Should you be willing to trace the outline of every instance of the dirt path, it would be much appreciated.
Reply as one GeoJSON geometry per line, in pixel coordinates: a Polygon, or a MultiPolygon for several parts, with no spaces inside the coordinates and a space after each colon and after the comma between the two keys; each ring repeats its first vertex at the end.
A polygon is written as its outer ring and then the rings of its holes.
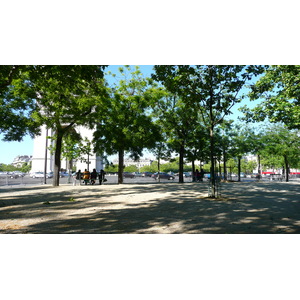
{"type": "Polygon", "coordinates": [[[0,188],[0,233],[147,233],[300,233],[300,195],[298,183],[268,183],[222,183],[222,194],[223,198],[219,200],[207,199],[207,183],[186,183],[181,185],[176,183],[133,184],[92,186],[73,186],[65,185],[55,188],[48,186],[43,186],[12,188],[0,188]]]}

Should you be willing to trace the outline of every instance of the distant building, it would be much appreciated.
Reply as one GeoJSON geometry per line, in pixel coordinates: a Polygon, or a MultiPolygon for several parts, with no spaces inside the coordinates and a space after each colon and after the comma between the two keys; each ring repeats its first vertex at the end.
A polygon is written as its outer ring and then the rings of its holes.
{"type": "Polygon", "coordinates": [[[15,157],[12,163],[12,164],[14,167],[18,167],[18,168],[23,166],[24,163],[28,163],[32,160],[32,156],[24,155],[20,155],[16,157],[15,157]]]}
{"type": "MultiPolygon", "coordinates": [[[[150,166],[151,164],[154,160],[149,158],[140,158],[139,160],[135,161],[134,160],[129,158],[125,158],[124,161],[124,165],[125,167],[133,165],[137,167],[139,171],[142,167],[146,166],[150,166]]],[[[112,162],[116,165],[118,165],[118,159],[116,159],[112,162]]],[[[161,164],[167,163],[167,161],[165,161],[161,160],[161,164]]]]}

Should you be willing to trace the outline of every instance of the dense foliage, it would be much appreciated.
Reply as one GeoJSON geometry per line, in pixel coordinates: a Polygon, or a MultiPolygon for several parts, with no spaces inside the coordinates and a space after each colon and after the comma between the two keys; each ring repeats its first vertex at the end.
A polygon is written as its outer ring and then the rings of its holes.
{"type": "Polygon", "coordinates": [[[300,66],[233,66],[229,65],[177,66],[166,66],[156,65],[151,79],[144,77],[139,68],[127,66],[120,68],[118,74],[104,74],[105,66],[0,66],[0,133],[4,134],[4,139],[21,141],[24,135],[29,134],[33,136],[39,133],[42,125],[55,130],[55,145],[52,150],[55,154],[55,176],[54,185],[59,185],[60,158],[65,157],[70,160],[81,159],[83,154],[94,151],[104,156],[119,154],[119,166],[108,165],[106,171],[118,170],[120,184],[123,179],[122,172],[135,168],[124,166],[124,154],[138,160],[145,148],[149,149],[155,156],[157,161],[140,171],[172,171],[180,174],[180,182],[184,182],[183,171],[195,171],[195,161],[201,162],[196,168],[204,167],[206,172],[210,172],[213,191],[216,172],[223,173],[226,179],[227,169],[235,173],[252,173],[256,163],[244,161],[243,156],[250,153],[257,156],[259,173],[267,168],[284,169],[288,181],[288,170],[299,166],[299,150],[300,109],[300,66]],[[253,101],[258,100],[262,101],[252,110],[243,108],[246,122],[267,121],[276,125],[257,129],[227,120],[235,104],[239,103],[246,97],[245,88],[250,83],[251,90],[248,96],[253,101]],[[94,139],[90,141],[83,141],[73,128],[79,125],[83,125],[95,130],[94,139]],[[160,165],[160,159],[170,159],[175,156],[179,156],[168,164],[160,165]],[[187,167],[186,162],[192,162],[191,166],[187,167]]]}

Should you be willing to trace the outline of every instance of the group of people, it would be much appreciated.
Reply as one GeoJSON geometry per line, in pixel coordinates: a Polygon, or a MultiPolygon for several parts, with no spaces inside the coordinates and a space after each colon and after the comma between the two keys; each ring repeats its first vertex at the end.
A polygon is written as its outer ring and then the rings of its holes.
{"type": "Polygon", "coordinates": [[[79,170],[76,173],[74,185],[76,185],[76,181],[79,180],[80,183],[82,179],[85,184],[86,186],[89,182],[93,185],[96,183],[97,177],[100,185],[107,180],[105,178],[105,173],[103,169],[101,169],[99,173],[94,168],[92,172],[89,172],[86,168],[84,172],[81,172],[81,170],[79,170]]]}
{"type": "Polygon", "coordinates": [[[196,169],[196,172],[195,170],[193,181],[198,182],[203,181],[204,175],[204,171],[201,167],[200,173],[198,169],[196,169]]]}

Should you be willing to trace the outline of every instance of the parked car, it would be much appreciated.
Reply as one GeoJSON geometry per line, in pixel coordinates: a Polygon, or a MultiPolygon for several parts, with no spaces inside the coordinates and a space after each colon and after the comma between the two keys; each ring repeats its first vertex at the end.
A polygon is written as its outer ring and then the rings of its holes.
{"type": "Polygon", "coordinates": [[[204,173],[204,178],[209,179],[210,179],[211,175],[210,173],[204,173]]]}
{"type": "Polygon", "coordinates": [[[67,177],[69,176],[67,172],[59,172],[60,176],[60,178],[67,177]]]}
{"type": "Polygon", "coordinates": [[[53,172],[49,172],[46,174],[46,178],[53,178],[53,172]]]}
{"type": "Polygon", "coordinates": [[[251,176],[251,178],[259,178],[259,173],[252,173],[251,176]]]}
{"type": "Polygon", "coordinates": [[[0,178],[6,178],[8,176],[7,172],[0,172],[0,178]]]}
{"type": "Polygon", "coordinates": [[[123,172],[123,177],[126,178],[135,178],[135,173],[125,172],[123,172]]]}
{"type": "Polygon", "coordinates": [[[154,173],[151,177],[155,179],[156,180],[158,179],[158,175],[160,179],[174,180],[175,178],[175,176],[171,175],[167,174],[169,173],[159,172],[161,173],[155,172],[157,173],[154,173]]]}
{"type": "MultiPolygon", "coordinates": [[[[191,177],[191,175],[192,177],[191,172],[183,172],[183,177],[191,177]]],[[[171,172],[167,173],[173,176],[179,176],[180,173],[175,173],[174,175],[173,171],[171,174],[171,172]]]]}
{"type": "Polygon", "coordinates": [[[135,173],[135,177],[142,177],[143,174],[139,172],[135,172],[134,175],[135,173]]]}
{"type": "Polygon", "coordinates": [[[16,175],[18,177],[24,177],[25,175],[26,174],[20,171],[15,171],[13,172],[15,176],[16,175]]]}
{"type": "Polygon", "coordinates": [[[150,177],[154,174],[151,172],[143,172],[142,175],[142,177],[150,177]]]}
{"type": "Polygon", "coordinates": [[[33,178],[44,178],[44,173],[42,172],[34,172],[30,174],[30,177],[33,178]]]}
{"type": "Polygon", "coordinates": [[[190,172],[183,172],[183,176],[186,177],[192,177],[192,173],[190,172]]]}
{"type": "Polygon", "coordinates": [[[9,178],[14,178],[15,179],[19,177],[16,173],[15,175],[14,172],[9,172],[7,173],[9,178]]]}

